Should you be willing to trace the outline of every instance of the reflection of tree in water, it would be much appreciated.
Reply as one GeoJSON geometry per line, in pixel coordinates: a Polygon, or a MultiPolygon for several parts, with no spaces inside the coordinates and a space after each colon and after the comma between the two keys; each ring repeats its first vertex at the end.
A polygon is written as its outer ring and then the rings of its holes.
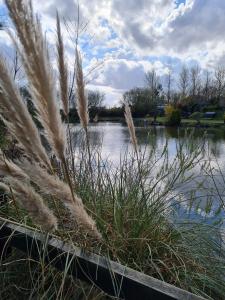
{"type": "Polygon", "coordinates": [[[100,146],[102,144],[102,140],[104,135],[104,129],[100,130],[96,127],[98,126],[92,126],[91,130],[89,132],[89,139],[90,145],[96,147],[96,146],[100,146]]]}
{"type": "Polygon", "coordinates": [[[221,144],[218,142],[214,143],[210,143],[209,141],[209,153],[216,157],[216,158],[220,158],[222,154],[221,151],[222,153],[221,144]]]}
{"type": "Polygon", "coordinates": [[[179,134],[178,133],[178,129],[175,127],[165,127],[165,134],[166,138],[173,138],[178,139],[179,134]]]}
{"type": "MultiPolygon", "coordinates": [[[[90,146],[94,147],[99,146],[102,144],[102,140],[104,132],[103,130],[99,130],[97,126],[91,126],[91,127],[89,130],[89,135],[88,133],[90,146]]],[[[77,127],[75,131],[72,132],[72,143],[73,147],[79,146],[85,142],[85,135],[83,129],[77,127]]]]}
{"type": "MultiPolygon", "coordinates": [[[[136,127],[136,132],[138,143],[142,149],[146,147],[151,149],[162,150],[167,141],[171,152],[169,153],[176,154],[176,144],[184,144],[183,150],[187,153],[189,153],[198,147],[205,145],[202,148],[202,153],[205,157],[209,154],[219,158],[224,152],[225,131],[217,128],[192,128],[160,127],[158,126],[154,127],[136,127]]],[[[124,124],[118,123],[110,123],[105,123],[90,124],[89,132],[89,138],[91,147],[97,148],[102,145],[106,152],[108,151],[109,153],[119,157],[121,153],[130,143],[130,136],[127,128],[124,124]]],[[[79,126],[75,126],[75,129],[73,133],[73,148],[85,142],[83,132],[79,126]]]]}
{"type": "Polygon", "coordinates": [[[183,128],[169,127],[165,127],[165,135],[167,139],[173,138],[174,139],[179,140],[180,143],[184,143],[188,146],[192,145],[193,147],[201,145],[205,142],[207,142],[204,148],[203,149],[205,155],[208,152],[217,157],[221,156],[222,147],[221,149],[221,142],[225,142],[225,132],[223,129],[213,128],[206,128],[208,129],[200,128],[183,128]]]}
{"type": "Polygon", "coordinates": [[[146,128],[140,127],[142,128],[136,128],[136,133],[138,141],[138,143],[140,146],[144,146],[148,145],[152,148],[155,149],[165,144],[165,131],[163,127],[151,127],[146,128]]]}
{"type": "Polygon", "coordinates": [[[180,139],[184,138],[188,138],[188,136],[190,136],[194,139],[202,139],[203,136],[206,135],[207,139],[212,140],[210,141],[217,142],[223,140],[225,140],[225,132],[223,129],[213,128],[185,128],[179,127],[181,128],[173,127],[165,127],[166,136],[167,134],[168,136],[168,137],[180,139]]]}
{"type": "Polygon", "coordinates": [[[138,141],[139,146],[140,145],[144,145],[148,144],[150,140],[153,140],[154,143],[156,143],[156,139],[158,138],[157,134],[151,130],[148,129],[150,128],[136,128],[136,133],[138,141]]]}

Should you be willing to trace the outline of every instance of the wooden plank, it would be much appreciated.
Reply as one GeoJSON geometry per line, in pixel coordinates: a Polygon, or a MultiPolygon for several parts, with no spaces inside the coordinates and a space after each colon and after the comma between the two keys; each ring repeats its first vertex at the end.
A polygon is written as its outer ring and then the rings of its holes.
{"type": "MultiPolygon", "coordinates": [[[[47,235],[31,230],[29,230],[21,226],[17,226],[11,223],[7,223],[0,227],[0,240],[6,242],[8,246],[16,248],[24,252],[30,257],[35,259],[39,259],[40,255],[44,256],[46,262],[51,264],[59,270],[63,271],[69,264],[69,269],[68,273],[72,275],[76,278],[94,284],[109,295],[124,299],[139,299],[143,300],[147,299],[168,300],[176,299],[189,300],[203,300],[203,298],[194,295],[188,292],[127,267],[119,264],[99,255],[88,253],[79,248],[47,235]]],[[[0,251],[4,248],[3,246],[0,251]]]]}

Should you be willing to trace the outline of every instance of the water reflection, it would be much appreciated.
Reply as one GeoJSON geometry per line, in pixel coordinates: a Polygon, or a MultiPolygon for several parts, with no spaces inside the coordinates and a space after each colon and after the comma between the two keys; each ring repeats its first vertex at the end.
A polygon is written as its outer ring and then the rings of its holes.
{"type": "MultiPolygon", "coordinates": [[[[189,151],[188,148],[191,144],[193,148],[202,145],[202,153],[206,161],[212,160],[211,165],[216,168],[219,166],[221,172],[225,174],[225,131],[222,129],[211,128],[205,129],[200,128],[194,129],[177,128],[169,127],[152,127],[148,128],[140,127],[136,127],[136,134],[140,148],[149,150],[153,148],[160,153],[167,142],[168,146],[168,155],[171,160],[176,156],[178,142],[186,144],[183,151],[189,151]]],[[[193,197],[200,200],[195,202],[188,217],[194,219],[203,219],[207,217],[209,222],[212,223],[216,220],[224,219],[224,210],[220,211],[221,201],[225,201],[222,194],[225,194],[225,185],[220,173],[216,175],[217,188],[221,194],[216,193],[214,184],[211,178],[206,176],[206,174],[202,174],[200,165],[195,167],[192,171],[198,174],[198,180],[185,185],[182,190],[177,191],[189,200],[190,196],[189,193],[195,189],[195,194],[193,197]],[[213,213],[209,212],[211,206],[213,213]],[[210,191],[211,196],[207,195],[210,191]]],[[[90,133],[90,142],[92,146],[101,146],[101,155],[103,159],[111,161],[115,167],[120,164],[120,159],[127,150],[130,151],[132,147],[128,130],[125,124],[106,122],[104,123],[91,124],[89,131],[90,133]]],[[[182,218],[187,217],[187,211],[191,209],[177,203],[176,215],[182,218]]],[[[80,129],[79,125],[73,128],[75,140],[80,140],[77,139],[80,129]]]]}
{"type": "MultiPolygon", "coordinates": [[[[141,127],[137,127],[136,130],[139,146],[142,148],[149,147],[153,147],[158,150],[162,149],[165,144],[168,143],[168,149],[171,156],[175,156],[177,150],[176,145],[178,141],[184,142],[188,145],[193,144],[197,146],[204,142],[205,144],[205,151],[210,153],[223,163],[224,162],[225,148],[225,132],[223,129],[213,128],[205,129],[199,128],[195,129],[189,128],[190,129],[170,127],[151,127],[147,128],[141,127]]],[[[128,149],[131,147],[129,132],[125,124],[108,122],[101,122],[103,123],[91,124],[89,129],[90,135],[89,134],[91,146],[101,146],[101,153],[103,158],[110,158],[112,162],[116,165],[119,161],[120,156],[128,149]]],[[[75,125],[73,129],[74,133],[74,139],[75,143],[81,127],[75,125]]]]}

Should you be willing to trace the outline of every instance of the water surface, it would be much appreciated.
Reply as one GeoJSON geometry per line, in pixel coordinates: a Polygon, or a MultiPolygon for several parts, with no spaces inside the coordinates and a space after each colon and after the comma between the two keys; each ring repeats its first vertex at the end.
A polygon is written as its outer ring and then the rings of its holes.
{"type": "MultiPolygon", "coordinates": [[[[195,196],[202,201],[196,201],[191,212],[189,211],[188,218],[201,219],[207,218],[208,222],[212,223],[219,220],[223,223],[224,216],[223,202],[225,202],[225,182],[221,174],[225,174],[225,131],[221,128],[210,128],[204,129],[202,128],[190,129],[158,126],[156,127],[136,127],[136,132],[139,148],[145,151],[149,151],[154,147],[159,154],[167,143],[168,149],[169,160],[173,160],[177,152],[177,144],[182,143],[187,145],[202,146],[203,161],[211,160],[215,175],[215,182],[211,179],[201,173],[201,164],[197,165],[192,171],[198,175],[199,181],[203,181],[203,185],[200,189],[196,180],[183,186],[181,190],[177,190],[185,197],[188,197],[187,192],[195,188],[195,196]],[[209,198],[209,194],[214,195],[209,198]],[[211,210],[208,206],[212,206],[211,210]]],[[[95,147],[101,146],[101,155],[104,160],[110,160],[114,167],[118,166],[121,158],[126,151],[132,151],[132,147],[128,130],[125,124],[110,122],[102,122],[95,124],[91,124],[89,129],[90,135],[90,144],[95,147]]],[[[178,205],[179,213],[179,217],[187,218],[187,207],[178,205]]],[[[79,127],[75,126],[74,131],[79,133],[79,127]]],[[[186,151],[188,147],[184,147],[183,151],[186,151]]]]}

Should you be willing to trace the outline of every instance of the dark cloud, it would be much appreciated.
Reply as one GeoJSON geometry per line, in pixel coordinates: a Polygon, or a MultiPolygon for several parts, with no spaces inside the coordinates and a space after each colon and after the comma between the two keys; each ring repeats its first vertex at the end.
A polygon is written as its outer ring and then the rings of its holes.
{"type": "Polygon", "coordinates": [[[221,40],[225,41],[225,37],[224,33],[225,29],[225,0],[196,0],[193,5],[192,9],[188,11],[184,14],[182,16],[178,16],[170,25],[172,32],[167,36],[165,38],[164,42],[166,46],[172,46],[175,51],[180,51],[185,52],[188,48],[195,47],[195,48],[199,47],[199,50],[205,51],[206,47],[206,43],[216,43],[221,40]]]}

